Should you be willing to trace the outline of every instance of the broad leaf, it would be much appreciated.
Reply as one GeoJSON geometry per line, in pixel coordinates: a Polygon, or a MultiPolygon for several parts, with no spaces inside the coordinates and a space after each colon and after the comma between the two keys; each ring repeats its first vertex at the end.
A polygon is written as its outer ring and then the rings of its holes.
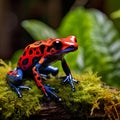
{"type": "Polygon", "coordinates": [[[74,10],[69,12],[65,18],[64,18],[58,31],[62,37],[67,36],[72,34],[76,36],[77,37],[80,50],[80,53],[77,58],[77,66],[78,64],[80,70],[83,71],[90,68],[91,69],[94,71],[98,71],[102,77],[104,79],[103,80],[112,85],[120,86],[120,42],[120,38],[117,31],[114,26],[111,20],[108,19],[104,14],[99,11],[95,10],[86,10],[83,8],[78,8],[74,10]]]}
{"type": "Polygon", "coordinates": [[[54,38],[58,37],[57,33],[51,28],[47,25],[40,21],[36,20],[26,20],[22,22],[22,27],[32,36],[34,40],[38,40],[43,39],[43,40],[49,38],[54,38]]]}
{"type": "Polygon", "coordinates": [[[110,14],[111,18],[115,19],[120,18],[120,9],[116,11],[115,10],[112,14],[111,12],[111,16],[110,14]]]}
{"type": "Polygon", "coordinates": [[[21,50],[17,50],[13,55],[13,56],[11,60],[12,64],[16,64],[17,63],[19,58],[23,51],[23,49],[19,49],[21,50]]]}

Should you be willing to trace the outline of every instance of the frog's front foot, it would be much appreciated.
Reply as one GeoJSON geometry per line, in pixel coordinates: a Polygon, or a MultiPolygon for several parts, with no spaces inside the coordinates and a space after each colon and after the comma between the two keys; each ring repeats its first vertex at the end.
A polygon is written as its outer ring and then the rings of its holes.
{"type": "Polygon", "coordinates": [[[23,85],[17,86],[13,85],[15,84],[10,83],[8,84],[12,87],[11,88],[15,90],[15,92],[19,95],[17,96],[21,98],[22,96],[21,91],[20,93],[20,89],[25,89],[30,90],[31,88],[27,86],[21,86],[23,85]]]}
{"type": "Polygon", "coordinates": [[[78,83],[78,81],[74,79],[71,75],[72,74],[69,75],[64,77],[64,81],[63,79],[62,84],[70,83],[69,84],[71,85],[72,91],[75,91],[74,82],[77,83],[78,83]]]}
{"type": "Polygon", "coordinates": [[[52,87],[50,87],[50,85],[47,84],[47,85],[44,85],[44,88],[45,88],[47,94],[46,94],[47,100],[50,101],[51,99],[50,97],[54,97],[57,101],[61,101],[62,99],[59,97],[54,92],[58,93],[59,92],[58,89],[52,87]],[[51,96],[49,97],[49,96],[51,96]]]}

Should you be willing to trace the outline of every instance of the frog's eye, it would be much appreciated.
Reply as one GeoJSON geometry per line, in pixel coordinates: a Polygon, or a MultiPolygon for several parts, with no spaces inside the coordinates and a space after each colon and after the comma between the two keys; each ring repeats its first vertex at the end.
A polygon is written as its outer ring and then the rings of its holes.
{"type": "Polygon", "coordinates": [[[53,41],[53,46],[56,50],[60,50],[62,47],[62,43],[59,41],[55,41],[54,43],[53,41]]]}

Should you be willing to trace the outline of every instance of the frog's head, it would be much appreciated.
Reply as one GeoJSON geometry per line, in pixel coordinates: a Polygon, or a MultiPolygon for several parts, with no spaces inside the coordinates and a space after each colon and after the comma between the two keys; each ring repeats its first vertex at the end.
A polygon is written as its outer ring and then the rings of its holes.
{"type": "Polygon", "coordinates": [[[77,50],[78,46],[77,41],[75,36],[69,36],[66,38],[57,38],[52,41],[52,46],[54,49],[54,53],[57,54],[63,54],[77,50]]]}

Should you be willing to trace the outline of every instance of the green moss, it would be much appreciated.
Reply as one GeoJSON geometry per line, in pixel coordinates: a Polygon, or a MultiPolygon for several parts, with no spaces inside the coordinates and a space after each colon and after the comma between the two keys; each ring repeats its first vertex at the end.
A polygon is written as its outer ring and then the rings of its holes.
{"type": "Polygon", "coordinates": [[[46,82],[52,86],[58,88],[60,92],[58,94],[63,100],[62,105],[63,103],[64,107],[68,108],[68,109],[71,113],[72,114],[80,117],[81,116],[87,116],[85,115],[92,116],[96,116],[94,115],[102,116],[106,117],[110,119],[114,118],[118,119],[120,118],[119,114],[120,102],[120,89],[116,89],[106,85],[105,83],[101,82],[101,77],[98,77],[97,74],[90,71],[81,75],[73,73],[74,78],[80,82],[77,84],[75,84],[76,90],[77,91],[73,92],[72,91],[69,84],[62,86],[64,85],[59,84],[60,82],[60,80],[56,81],[56,79],[54,79],[46,82]]]}
{"type": "Polygon", "coordinates": [[[31,88],[32,86],[32,89],[28,91],[26,90],[22,92],[23,96],[22,98],[18,98],[18,97],[14,91],[13,92],[7,83],[6,78],[6,76],[7,72],[12,69],[11,65],[9,62],[8,66],[4,61],[0,60],[0,117],[1,117],[0,119],[6,119],[12,117],[12,119],[18,119],[30,116],[32,114],[34,114],[40,110],[40,99],[41,99],[43,95],[41,93],[38,89],[34,82],[35,81],[26,81],[26,85],[27,83],[31,88]]]}
{"type": "MultiPolygon", "coordinates": [[[[73,73],[74,78],[80,82],[76,85],[75,83],[76,91],[74,92],[73,93],[69,84],[64,85],[60,84],[61,80],[57,78],[52,78],[49,80],[45,81],[46,83],[51,85],[53,87],[58,88],[60,92],[56,94],[61,97],[63,101],[61,102],[63,106],[63,107],[67,108],[70,112],[79,115],[83,115],[87,114],[93,116],[98,113],[101,112],[110,119],[113,118],[119,119],[119,115],[120,101],[120,90],[111,88],[109,86],[105,85],[101,82],[100,77],[98,77],[96,73],[88,72],[85,73],[81,75],[73,73]]],[[[8,119],[6,118],[18,119],[26,117],[28,117],[31,115],[39,113],[41,107],[43,96],[42,92],[38,89],[34,81],[35,80],[28,79],[30,78],[25,79],[25,85],[29,86],[33,89],[29,90],[26,90],[22,91],[23,96],[22,98],[18,98],[15,92],[11,90],[9,86],[6,81],[6,74],[10,69],[11,71],[12,67],[10,63],[6,64],[4,61],[0,60],[0,119],[8,119]]]]}

